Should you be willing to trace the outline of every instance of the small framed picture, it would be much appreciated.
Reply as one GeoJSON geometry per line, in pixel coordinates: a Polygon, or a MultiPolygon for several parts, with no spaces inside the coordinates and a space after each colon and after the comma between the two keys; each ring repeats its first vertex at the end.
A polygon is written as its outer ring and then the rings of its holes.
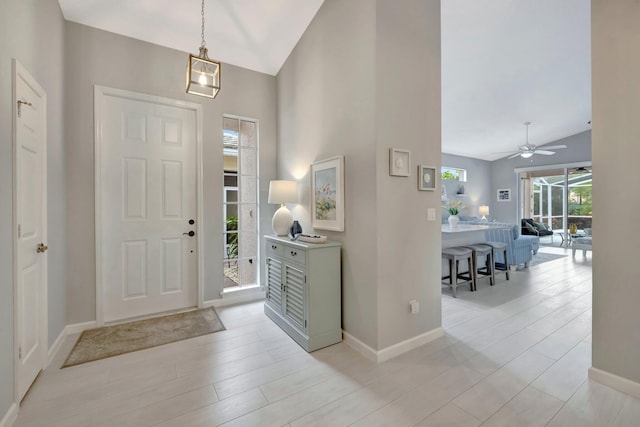
{"type": "Polygon", "coordinates": [[[393,148],[390,148],[389,157],[389,168],[390,166],[389,175],[394,176],[408,177],[410,174],[410,151],[393,148]]]}
{"type": "Polygon", "coordinates": [[[418,168],[418,190],[423,191],[434,191],[436,187],[436,168],[431,166],[419,165],[418,168]]]}
{"type": "Polygon", "coordinates": [[[500,202],[506,202],[511,201],[511,190],[510,188],[508,189],[498,189],[497,192],[497,201],[500,202]]]}
{"type": "Polygon", "coordinates": [[[313,163],[310,168],[311,186],[311,201],[312,227],[315,229],[320,229],[336,231],[344,231],[344,155],[335,157],[313,163]]]}

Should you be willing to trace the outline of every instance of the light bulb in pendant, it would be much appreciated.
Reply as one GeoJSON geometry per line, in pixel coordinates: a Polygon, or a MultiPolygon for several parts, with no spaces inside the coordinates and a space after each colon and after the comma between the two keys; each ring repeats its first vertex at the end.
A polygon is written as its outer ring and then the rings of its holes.
{"type": "Polygon", "coordinates": [[[201,73],[198,80],[199,84],[203,86],[207,84],[207,78],[205,74],[203,73],[201,73]]]}

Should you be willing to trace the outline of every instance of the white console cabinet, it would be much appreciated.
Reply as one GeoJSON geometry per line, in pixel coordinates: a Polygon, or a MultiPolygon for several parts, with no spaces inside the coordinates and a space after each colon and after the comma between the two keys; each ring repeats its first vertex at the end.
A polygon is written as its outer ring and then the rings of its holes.
{"type": "Polygon", "coordinates": [[[270,318],[307,351],[313,351],[340,342],[342,338],[341,325],[341,279],[340,244],[335,242],[327,242],[319,244],[300,242],[293,242],[288,239],[274,236],[266,236],[266,261],[265,266],[267,286],[266,293],[265,314],[270,318]]]}

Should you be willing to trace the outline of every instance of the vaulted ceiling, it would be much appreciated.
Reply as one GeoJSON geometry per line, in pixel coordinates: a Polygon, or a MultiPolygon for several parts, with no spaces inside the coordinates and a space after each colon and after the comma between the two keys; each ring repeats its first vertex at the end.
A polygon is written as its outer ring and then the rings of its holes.
{"type": "MultiPolygon", "coordinates": [[[[590,0],[447,0],[442,2],[442,152],[490,160],[504,157],[525,142],[524,121],[532,121],[529,137],[531,143],[540,145],[590,129],[591,110],[590,35],[590,0]]],[[[210,58],[272,75],[276,74],[325,0],[205,0],[205,36],[210,58]]],[[[59,0],[65,19],[182,51],[196,53],[200,43],[200,0],[59,0]]]]}

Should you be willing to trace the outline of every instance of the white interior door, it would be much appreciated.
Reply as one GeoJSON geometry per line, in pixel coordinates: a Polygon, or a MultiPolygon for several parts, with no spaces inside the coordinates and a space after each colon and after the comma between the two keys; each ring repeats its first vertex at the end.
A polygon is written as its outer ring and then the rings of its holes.
{"type": "Polygon", "coordinates": [[[197,302],[197,248],[196,148],[197,130],[197,117],[195,109],[183,108],[177,100],[173,106],[168,100],[121,91],[100,95],[96,110],[99,159],[100,205],[99,220],[100,280],[104,297],[103,320],[107,322],[195,306],[197,302]]]}
{"type": "Polygon", "coordinates": [[[14,109],[15,199],[15,283],[16,391],[18,402],[22,399],[41,370],[45,368],[47,356],[47,331],[46,280],[47,276],[46,247],[46,202],[47,198],[46,181],[46,95],[44,91],[28,72],[16,61],[14,61],[14,109]]]}

